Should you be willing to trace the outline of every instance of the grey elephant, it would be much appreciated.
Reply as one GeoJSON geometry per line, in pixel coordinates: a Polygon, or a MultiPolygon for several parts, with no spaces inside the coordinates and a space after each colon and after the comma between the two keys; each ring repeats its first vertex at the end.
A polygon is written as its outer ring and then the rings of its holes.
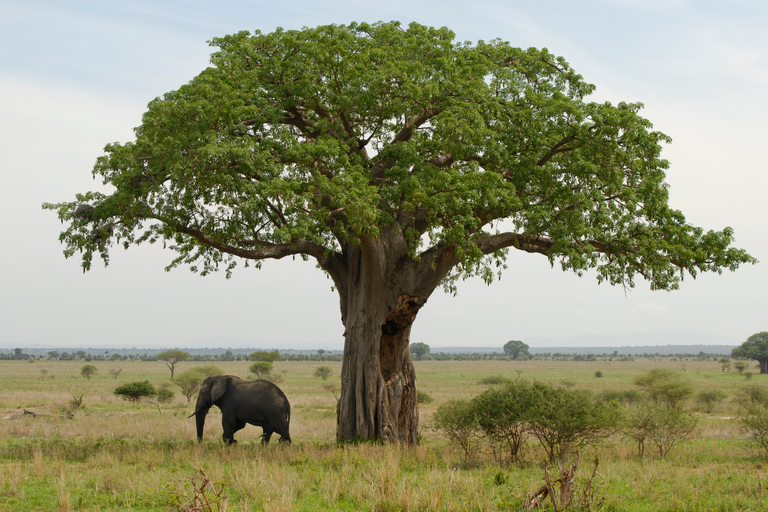
{"type": "Polygon", "coordinates": [[[195,410],[189,417],[196,416],[197,440],[202,440],[206,415],[212,405],[216,405],[222,413],[223,441],[228,444],[236,443],[234,433],[250,424],[263,428],[262,443],[267,444],[273,432],[277,432],[281,437],[280,442],[292,442],[289,432],[290,414],[290,405],[286,396],[280,388],[271,382],[265,380],[245,381],[233,375],[208,376],[201,385],[195,410]]]}

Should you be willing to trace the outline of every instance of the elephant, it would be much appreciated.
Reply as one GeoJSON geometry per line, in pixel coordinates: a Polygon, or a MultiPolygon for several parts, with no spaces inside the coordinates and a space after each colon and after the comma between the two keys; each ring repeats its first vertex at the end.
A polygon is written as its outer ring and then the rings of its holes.
{"type": "Polygon", "coordinates": [[[244,428],[247,423],[263,428],[262,443],[267,445],[274,431],[281,436],[280,442],[292,442],[289,432],[290,414],[290,403],[281,389],[273,383],[266,380],[245,381],[233,375],[208,376],[203,382],[198,395],[195,411],[188,417],[196,416],[197,440],[202,441],[205,419],[211,406],[216,405],[222,412],[223,439],[226,444],[235,444],[234,433],[244,428]]]}

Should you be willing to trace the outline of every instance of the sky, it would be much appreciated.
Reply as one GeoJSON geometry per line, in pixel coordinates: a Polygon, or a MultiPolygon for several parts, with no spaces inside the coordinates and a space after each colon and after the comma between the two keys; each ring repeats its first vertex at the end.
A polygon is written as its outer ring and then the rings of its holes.
{"type": "Polygon", "coordinates": [[[186,83],[208,65],[211,38],[244,30],[267,32],[336,23],[388,21],[450,27],[459,41],[502,39],[520,47],[545,47],[564,58],[589,82],[597,85],[592,101],[644,102],[643,115],[674,141],[663,150],[671,165],[667,175],[672,207],[682,210],[689,222],[707,229],[734,228],[736,244],[763,262],[734,271],[688,279],[674,292],[652,292],[643,280],[632,290],[598,284],[593,273],[581,277],[551,267],[544,256],[513,252],[501,280],[487,287],[480,279],[461,282],[456,296],[435,292],[412,327],[411,341],[437,346],[500,346],[514,338],[535,346],[566,346],[571,338],[602,340],[639,333],[678,332],[682,343],[715,340],[736,344],[768,327],[768,174],[766,167],[768,85],[768,5],[763,1],[604,0],[535,2],[511,0],[439,1],[176,1],[0,0],[0,349],[32,347],[187,347],[205,345],[265,348],[342,348],[343,336],[338,300],[327,277],[309,261],[267,261],[261,270],[239,269],[228,281],[223,274],[201,277],[185,269],[163,271],[175,254],[153,246],[112,250],[110,265],[83,274],[77,259],[64,259],[58,237],[62,227],[54,213],[41,209],[41,203],[71,201],[76,193],[101,188],[90,172],[106,143],[131,141],[149,101],[186,83]]]}

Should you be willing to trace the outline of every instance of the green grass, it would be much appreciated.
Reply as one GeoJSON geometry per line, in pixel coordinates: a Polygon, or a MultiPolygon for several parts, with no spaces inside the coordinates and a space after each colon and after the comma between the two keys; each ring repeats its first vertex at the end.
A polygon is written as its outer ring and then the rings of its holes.
{"type": "MultiPolygon", "coordinates": [[[[447,400],[472,397],[488,387],[479,381],[490,376],[536,379],[557,385],[564,381],[596,393],[611,389],[633,389],[632,378],[656,367],[684,371],[696,391],[720,389],[729,396],[709,414],[700,414],[696,435],[671,451],[666,460],[650,456],[638,461],[634,444],[618,435],[582,454],[582,476],[588,474],[594,455],[600,458],[596,481],[605,499],[602,511],[653,511],[768,510],[768,466],[763,452],[743,439],[731,418],[738,410],[732,395],[747,382],[734,372],[723,374],[715,361],[638,359],[634,361],[561,362],[543,361],[418,361],[416,365],[419,389],[435,399],[421,407],[421,445],[409,448],[364,443],[340,447],[335,444],[335,397],[322,385],[339,382],[340,363],[322,362],[334,371],[328,382],[312,376],[319,363],[276,361],[274,370],[284,378],[280,385],[291,401],[293,446],[259,445],[260,429],[250,426],[237,434],[238,445],[223,446],[218,411],[212,408],[202,445],[195,441],[194,420],[186,418],[194,409],[178,392],[171,404],[128,403],[111,394],[118,385],[145,378],[157,386],[170,380],[170,372],[162,362],[94,362],[100,372],[89,381],[78,375],[83,362],[35,362],[0,361],[0,418],[20,413],[25,408],[44,415],[0,420],[0,511],[35,510],[168,511],[190,503],[197,472],[202,469],[217,489],[222,489],[228,511],[359,510],[394,511],[515,510],[543,484],[542,451],[534,442],[525,446],[522,464],[499,468],[488,451],[468,462],[431,427],[432,413],[447,400]],[[84,406],[71,419],[61,418],[73,396],[83,395],[84,406]],[[114,380],[107,371],[118,366],[124,371],[114,380]]],[[[227,372],[247,378],[249,361],[215,363],[227,372]]],[[[749,384],[767,385],[766,376],[755,375],[749,384]]],[[[176,370],[183,371],[199,364],[185,361],[176,370]]]]}

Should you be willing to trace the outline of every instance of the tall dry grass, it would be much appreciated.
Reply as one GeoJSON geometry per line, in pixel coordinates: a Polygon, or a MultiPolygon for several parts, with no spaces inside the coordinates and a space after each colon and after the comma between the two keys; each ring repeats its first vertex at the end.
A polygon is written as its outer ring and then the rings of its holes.
{"type": "MultiPolygon", "coordinates": [[[[650,457],[638,461],[636,446],[619,435],[593,448],[601,461],[598,482],[605,491],[605,510],[768,510],[768,482],[761,452],[743,441],[731,418],[737,409],[732,396],[746,382],[740,375],[722,373],[716,362],[639,359],[633,362],[485,361],[416,361],[418,388],[430,394],[435,402],[421,407],[421,445],[411,448],[370,444],[336,446],[335,441],[335,398],[313,374],[319,362],[276,362],[275,369],[284,379],[280,384],[292,403],[292,446],[259,445],[260,429],[250,426],[235,435],[240,444],[228,448],[221,441],[220,413],[214,408],[209,415],[203,444],[196,443],[192,406],[180,395],[171,404],[126,403],[111,394],[117,385],[146,378],[157,386],[170,380],[170,373],[162,362],[96,362],[99,373],[90,382],[78,375],[83,362],[0,362],[0,418],[19,414],[26,408],[41,414],[0,421],[0,510],[173,510],[193,494],[192,479],[201,468],[224,493],[229,511],[348,510],[406,511],[515,510],[543,483],[542,452],[533,441],[526,446],[521,464],[499,468],[488,453],[469,463],[431,427],[431,416],[440,404],[455,398],[469,398],[488,387],[480,382],[486,376],[536,379],[556,384],[567,383],[597,393],[610,389],[631,389],[633,377],[658,367],[681,371],[698,390],[722,389],[730,396],[709,415],[702,414],[693,438],[674,450],[666,460],[650,457]],[[84,407],[71,411],[70,400],[82,395],[84,407]],[[109,377],[109,368],[123,367],[118,379],[109,377]],[[73,418],[60,417],[61,412],[73,412],[73,418]]],[[[247,377],[248,362],[219,363],[226,372],[247,377]]],[[[340,364],[322,362],[334,370],[330,382],[338,383],[340,364]]],[[[755,376],[750,383],[764,386],[763,376],[755,376]]],[[[176,371],[182,371],[199,363],[185,362],[176,371]]]]}

